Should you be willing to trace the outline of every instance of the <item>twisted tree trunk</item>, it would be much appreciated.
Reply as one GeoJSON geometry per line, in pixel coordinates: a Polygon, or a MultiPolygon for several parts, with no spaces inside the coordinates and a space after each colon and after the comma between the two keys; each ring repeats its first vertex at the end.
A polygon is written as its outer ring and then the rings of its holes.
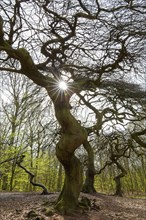
{"type": "Polygon", "coordinates": [[[78,204],[78,199],[80,192],[82,188],[83,180],[83,173],[81,164],[79,160],[74,154],[75,150],[82,144],[84,143],[87,138],[87,134],[83,127],[81,125],[73,116],[70,112],[70,106],[69,102],[70,96],[64,93],[59,96],[59,93],[57,97],[57,98],[49,91],[49,95],[52,96],[52,99],[54,103],[56,117],[61,126],[62,134],[61,132],[61,137],[56,147],[56,154],[59,161],[60,161],[64,168],[65,172],[65,178],[64,185],[57,202],[56,205],[56,209],[65,214],[66,213],[71,213],[77,208],[78,204]]]}
{"type": "Polygon", "coordinates": [[[30,183],[34,186],[41,187],[43,190],[44,191],[40,194],[45,195],[52,194],[50,193],[49,193],[47,189],[43,184],[39,183],[35,183],[33,180],[35,176],[33,173],[32,173],[22,165],[21,164],[22,160],[23,161],[23,155],[20,160],[15,163],[21,168],[28,174],[29,174],[30,178],[30,183]]]}

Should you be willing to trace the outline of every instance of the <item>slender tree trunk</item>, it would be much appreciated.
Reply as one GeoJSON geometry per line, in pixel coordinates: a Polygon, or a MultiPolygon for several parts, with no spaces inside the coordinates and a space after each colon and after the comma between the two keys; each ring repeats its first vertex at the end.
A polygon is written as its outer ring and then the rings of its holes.
{"type": "Polygon", "coordinates": [[[92,193],[96,192],[95,188],[94,187],[94,179],[96,172],[95,173],[94,160],[94,153],[92,148],[89,142],[87,140],[84,144],[84,148],[85,148],[88,154],[88,164],[87,168],[86,175],[85,183],[84,183],[82,191],[86,193],[92,193]]]}
{"type": "Polygon", "coordinates": [[[114,178],[114,180],[116,184],[116,190],[114,195],[122,197],[123,195],[122,186],[121,182],[121,178],[124,176],[121,174],[117,176],[114,178]]]}
{"type": "MultiPolygon", "coordinates": [[[[16,128],[17,127],[16,124],[17,117],[18,111],[18,106],[16,106],[16,111],[14,117],[13,115],[13,119],[11,123],[12,123],[12,128],[10,142],[10,146],[13,147],[14,145],[15,138],[16,128]]],[[[11,171],[10,182],[10,191],[14,190],[13,189],[13,184],[14,178],[16,167],[16,160],[13,160],[12,165],[11,171]]],[[[13,153],[17,153],[17,150],[15,145],[15,152],[13,153]]]]}
{"type": "Polygon", "coordinates": [[[7,174],[3,174],[2,179],[2,190],[8,190],[8,178],[7,174]]]}
{"type": "Polygon", "coordinates": [[[127,173],[125,169],[123,167],[119,162],[115,160],[114,162],[117,166],[118,169],[121,170],[121,173],[114,178],[116,185],[116,190],[115,195],[118,196],[122,197],[123,193],[122,189],[121,178],[123,178],[127,173]]]}
{"type": "Polygon", "coordinates": [[[10,181],[10,191],[14,190],[13,189],[13,184],[14,178],[16,167],[16,161],[14,159],[12,166],[11,174],[10,181]]]}

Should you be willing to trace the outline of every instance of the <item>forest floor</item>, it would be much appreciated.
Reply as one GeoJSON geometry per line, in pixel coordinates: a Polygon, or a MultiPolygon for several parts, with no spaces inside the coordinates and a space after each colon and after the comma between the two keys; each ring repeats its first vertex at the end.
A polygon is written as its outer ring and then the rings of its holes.
{"type": "Polygon", "coordinates": [[[84,198],[86,197],[91,200],[91,205],[90,209],[86,210],[78,211],[71,216],[60,215],[51,211],[51,206],[58,196],[58,193],[54,193],[49,195],[40,195],[37,193],[21,193],[15,192],[11,193],[5,192],[0,192],[0,220],[31,220],[29,219],[38,220],[125,220],[146,220],[146,199],[131,198],[123,197],[118,197],[97,193],[93,195],[81,194],[80,198],[84,198]]]}

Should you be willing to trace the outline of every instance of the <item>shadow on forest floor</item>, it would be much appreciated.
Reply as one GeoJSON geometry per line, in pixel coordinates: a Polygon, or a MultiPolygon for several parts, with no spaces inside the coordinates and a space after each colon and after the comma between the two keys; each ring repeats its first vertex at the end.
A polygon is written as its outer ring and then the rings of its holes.
{"type": "Polygon", "coordinates": [[[100,193],[96,193],[92,195],[90,194],[85,194],[81,193],[80,199],[86,197],[91,200],[91,206],[90,210],[83,211],[78,211],[71,216],[66,216],[60,215],[51,211],[51,205],[54,203],[58,196],[58,193],[53,193],[49,195],[41,195],[37,193],[27,193],[11,192],[13,193],[5,192],[0,192],[0,220],[31,220],[29,219],[37,220],[125,220],[142,220],[146,219],[146,199],[131,198],[111,196],[100,193]]]}

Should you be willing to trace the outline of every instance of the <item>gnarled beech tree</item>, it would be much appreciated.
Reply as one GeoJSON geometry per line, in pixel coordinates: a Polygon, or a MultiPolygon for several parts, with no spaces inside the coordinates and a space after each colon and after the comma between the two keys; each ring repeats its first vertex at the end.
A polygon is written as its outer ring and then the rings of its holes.
{"type": "MultiPolygon", "coordinates": [[[[92,92],[86,100],[89,103],[91,95],[95,95],[100,88],[108,90],[110,85],[103,82],[109,79],[114,82],[111,86],[115,87],[116,81],[126,74],[132,74],[142,70],[142,65],[144,56],[143,51],[143,45],[145,34],[145,5],[143,0],[131,1],[130,5],[127,1],[115,2],[110,0],[106,1],[84,1],[80,0],[70,1],[60,1],[56,0],[50,1],[45,0],[39,1],[19,0],[12,0],[9,2],[5,0],[0,3],[1,16],[0,17],[0,72],[5,71],[9,73],[22,74],[26,76],[39,86],[45,88],[54,105],[55,115],[61,127],[61,134],[60,139],[56,147],[56,153],[57,157],[65,169],[65,180],[64,185],[57,202],[56,208],[63,213],[71,212],[77,208],[79,194],[82,188],[82,168],[79,160],[75,155],[75,150],[86,143],[88,135],[87,129],[83,128],[81,123],[75,118],[71,112],[71,99],[74,94],[80,96],[82,91],[84,96],[90,91],[92,92]],[[68,89],[63,91],[58,88],[58,81],[67,79],[68,89]]],[[[94,110],[97,121],[93,125],[93,129],[99,123],[94,110]]]]}

